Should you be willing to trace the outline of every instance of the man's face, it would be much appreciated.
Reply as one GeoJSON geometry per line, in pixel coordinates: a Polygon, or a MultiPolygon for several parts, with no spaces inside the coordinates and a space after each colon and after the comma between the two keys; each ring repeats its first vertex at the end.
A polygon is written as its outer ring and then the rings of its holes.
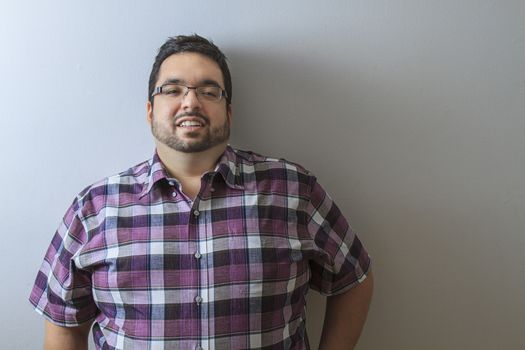
{"type": "MultiPolygon", "coordinates": [[[[186,96],[178,99],[161,94],[155,95],[153,107],[148,100],[147,107],[147,118],[153,134],[157,141],[174,150],[187,153],[204,151],[218,145],[226,144],[229,138],[230,128],[231,110],[224,97],[217,102],[198,99],[195,89],[191,89],[186,96]]],[[[169,56],[161,65],[156,86],[160,86],[167,83],[176,81],[183,85],[194,87],[212,84],[217,84],[224,90],[224,83],[221,70],[216,62],[201,54],[186,52],[169,56]]]]}

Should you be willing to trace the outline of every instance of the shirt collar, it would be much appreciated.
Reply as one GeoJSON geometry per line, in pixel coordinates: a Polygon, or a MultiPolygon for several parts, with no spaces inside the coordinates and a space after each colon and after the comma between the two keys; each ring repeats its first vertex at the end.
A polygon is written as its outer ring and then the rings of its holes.
{"type": "MultiPolygon", "coordinates": [[[[244,189],[244,183],[241,171],[241,163],[239,157],[234,149],[228,144],[226,148],[219,160],[213,172],[212,171],[213,176],[218,173],[222,176],[226,184],[233,189],[244,189]]],[[[156,150],[153,156],[148,162],[149,168],[148,174],[144,181],[142,190],[139,196],[140,199],[145,195],[150,192],[154,185],[156,183],[161,180],[169,178],[164,166],[156,150]]]]}
{"type": "Polygon", "coordinates": [[[215,169],[214,172],[221,174],[226,184],[230,187],[234,189],[239,189],[243,190],[245,189],[242,171],[242,163],[240,158],[236,151],[229,145],[227,145],[226,149],[219,160],[215,169]]]}

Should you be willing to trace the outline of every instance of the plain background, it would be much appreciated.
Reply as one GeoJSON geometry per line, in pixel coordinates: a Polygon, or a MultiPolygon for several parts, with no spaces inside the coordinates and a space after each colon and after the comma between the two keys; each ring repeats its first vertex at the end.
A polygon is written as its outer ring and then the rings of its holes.
{"type": "MultiPolygon", "coordinates": [[[[525,137],[525,2],[520,0],[412,1],[238,1],[2,1],[0,5],[0,136],[2,200],[0,204],[2,231],[0,250],[2,285],[0,292],[0,336],[3,349],[38,349],[43,339],[42,321],[26,300],[48,244],[65,211],[76,194],[88,184],[140,162],[153,154],[153,143],[145,118],[147,80],[156,51],[169,35],[197,33],[212,39],[228,54],[234,82],[233,146],[295,161],[314,172],[348,218],[374,259],[376,289],[369,319],[358,349],[427,349],[525,349],[525,137]]],[[[323,314],[323,299],[312,293],[309,305],[309,327],[313,349],[317,345],[323,314]]]]}

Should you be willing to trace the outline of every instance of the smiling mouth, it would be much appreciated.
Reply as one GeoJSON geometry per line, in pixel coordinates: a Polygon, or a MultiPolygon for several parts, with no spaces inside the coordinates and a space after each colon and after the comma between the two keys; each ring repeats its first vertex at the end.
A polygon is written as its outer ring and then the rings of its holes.
{"type": "Polygon", "coordinates": [[[207,118],[199,114],[192,114],[188,113],[182,115],[177,118],[176,123],[176,127],[186,131],[194,130],[198,130],[206,126],[207,122],[207,118]]]}
{"type": "Polygon", "coordinates": [[[181,123],[177,124],[178,127],[189,128],[199,127],[203,127],[204,126],[203,123],[196,121],[182,121],[181,123]]]}
{"type": "Polygon", "coordinates": [[[195,137],[200,134],[200,133],[204,128],[205,124],[203,122],[196,120],[185,120],[181,122],[176,124],[176,128],[182,133],[187,136],[191,137],[195,137]]]}

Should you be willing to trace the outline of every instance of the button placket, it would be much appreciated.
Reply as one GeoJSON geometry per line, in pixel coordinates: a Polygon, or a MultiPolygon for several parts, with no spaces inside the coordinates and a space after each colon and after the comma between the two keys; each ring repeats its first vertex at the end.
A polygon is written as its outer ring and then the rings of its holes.
{"type": "MultiPolygon", "coordinates": [[[[207,330],[203,329],[203,322],[206,323],[203,317],[203,306],[204,296],[201,289],[206,288],[206,284],[202,280],[202,274],[207,272],[203,270],[200,251],[201,240],[203,239],[201,229],[203,228],[200,224],[202,221],[201,217],[201,213],[199,210],[199,203],[200,205],[199,195],[197,195],[195,201],[191,203],[192,207],[193,207],[191,213],[193,217],[193,221],[196,227],[196,234],[197,240],[195,249],[193,255],[195,259],[195,263],[198,271],[200,283],[196,290],[197,294],[194,298],[195,307],[199,316],[200,321],[199,332],[200,337],[204,337],[208,334],[207,330]]],[[[203,350],[202,342],[199,342],[194,349],[198,350],[203,350]]]]}
{"type": "Polygon", "coordinates": [[[170,196],[174,198],[178,196],[176,185],[175,181],[171,180],[169,180],[168,183],[171,188],[172,191],[170,196]]]}

